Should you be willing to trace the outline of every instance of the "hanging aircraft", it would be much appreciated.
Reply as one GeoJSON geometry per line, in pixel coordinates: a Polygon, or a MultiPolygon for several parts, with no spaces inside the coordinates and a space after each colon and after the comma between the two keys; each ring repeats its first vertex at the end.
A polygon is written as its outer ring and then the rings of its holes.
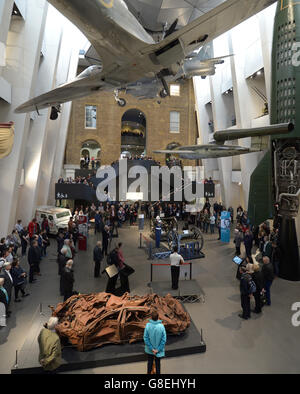
{"type": "Polygon", "coordinates": [[[214,133],[214,142],[207,145],[196,145],[179,147],[169,150],[157,150],[152,153],[154,153],[178,155],[181,159],[196,160],[214,158],[220,158],[234,156],[251,153],[254,153],[269,149],[269,135],[287,134],[290,133],[294,130],[294,125],[291,123],[286,123],[284,124],[279,124],[258,128],[226,130],[218,131],[214,133]],[[251,148],[248,148],[237,145],[225,145],[225,141],[232,141],[252,137],[252,143],[251,148]]]}
{"type": "Polygon", "coordinates": [[[62,85],[49,92],[34,98],[16,108],[15,113],[23,113],[40,110],[44,108],[52,107],[50,119],[57,119],[62,103],[90,95],[100,91],[113,91],[116,102],[121,106],[126,106],[126,101],[118,96],[121,91],[133,92],[142,98],[153,97],[153,92],[163,98],[170,94],[168,82],[176,77],[184,65],[184,61],[192,58],[186,58],[194,51],[275,2],[275,0],[228,0],[176,31],[176,22],[165,33],[162,40],[157,43],[132,14],[123,0],[48,0],[52,5],[80,29],[90,42],[94,49],[101,59],[101,64],[91,66],[72,81],[62,85]]]}

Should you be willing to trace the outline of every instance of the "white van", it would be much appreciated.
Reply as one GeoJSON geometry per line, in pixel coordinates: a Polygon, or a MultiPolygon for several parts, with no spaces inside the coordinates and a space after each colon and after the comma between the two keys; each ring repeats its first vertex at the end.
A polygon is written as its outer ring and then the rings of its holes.
{"type": "Polygon", "coordinates": [[[65,208],[59,208],[51,206],[41,206],[37,207],[35,216],[40,226],[41,226],[42,222],[45,217],[48,219],[50,235],[51,234],[57,235],[60,228],[61,229],[68,229],[68,223],[72,214],[70,210],[65,208]]]}

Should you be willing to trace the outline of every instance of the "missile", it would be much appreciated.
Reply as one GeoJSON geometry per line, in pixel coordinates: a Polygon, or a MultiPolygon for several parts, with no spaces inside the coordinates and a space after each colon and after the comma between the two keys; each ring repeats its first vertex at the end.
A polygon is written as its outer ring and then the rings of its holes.
{"type": "Polygon", "coordinates": [[[274,214],[274,205],[278,203],[279,213],[275,218],[275,226],[278,225],[279,231],[279,245],[282,255],[279,267],[279,277],[292,281],[300,281],[300,263],[298,241],[295,219],[299,214],[300,166],[300,111],[298,110],[300,103],[300,50],[300,2],[295,0],[278,0],[274,26],[272,56],[272,84],[270,113],[272,125],[286,123],[291,123],[296,127],[287,135],[279,133],[271,137],[271,148],[266,154],[253,173],[251,177],[249,201],[249,216],[254,224],[258,225],[274,214]]]}

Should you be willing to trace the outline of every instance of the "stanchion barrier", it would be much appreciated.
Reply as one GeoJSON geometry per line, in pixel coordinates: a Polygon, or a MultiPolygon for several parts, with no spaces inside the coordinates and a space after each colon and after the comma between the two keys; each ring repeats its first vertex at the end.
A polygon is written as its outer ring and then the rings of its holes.
{"type": "MultiPolygon", "coordinates": [[[[171,264],[152,263],[151,264],[151,269],[150,278],[150,282],[152,282],[153,276],[153,266],[171,266],[171,264]]],[[[181,266],[188,265],[190,266],[190,280],[192,280],[192,262],[186,262],[183,264],[181,264],[181,266]]]]}
{"type": "Polygon", "coordinates": [[[140,234],[140,248],[144,248],[146,251],[148,255],[148,260],[152,260],[152,241],[141,233],[140,234]]]}

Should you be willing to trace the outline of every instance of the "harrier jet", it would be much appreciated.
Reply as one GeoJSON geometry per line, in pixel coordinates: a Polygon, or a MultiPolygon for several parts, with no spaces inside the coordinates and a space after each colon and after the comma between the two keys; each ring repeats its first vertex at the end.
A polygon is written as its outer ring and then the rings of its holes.
{"type": "Polygon", "coordinates": [[[100,91],[112,91],[118,104],[123,107],[127,102],[119,97],[119,92],[127,90],[142,98],[153,97],[154,93],[164,98],[169,95],[169,88],[168,83],[180,75],[188,56],[200,47],[206,45],[214,39],[275,2],[275,0],[228,0],[176,31],[176,22],[166,31],[160,42],[156,42],[129,10],[125,2],[121,0],[48,0],[52,5],[79,28],[88,39],[101,60],[101,64],[91,66],[72,81],[62,85],[51,91],[34,98],[18,107],[15,111],[19,113],[38,111],[43,108],[52,107],[51,119],[56,119],[60,110],[60,104],[76,99],[87,96],[100,91]]]}
{"type": "Polygon", "coordinates": [[[294,130],[294,126],[291,122],[284,124],[280,124],[268,126],[260,128],[240,129],[217,131],[214,135],[215,142],[207,145],[196,145],[181,147],[177,147],[171,150],[160,150],[154,151],[154,153],[178,155],[178,156],[183,159],[193,160],[215,158],[220,158],[234,156],[262,151],[269,148],[269,135],[288,134],[294,130]],[[237,145],[225,145],[225,141],[232,141],[252,137],[252,144],[251,148],[248,148],[237,145]]]}

